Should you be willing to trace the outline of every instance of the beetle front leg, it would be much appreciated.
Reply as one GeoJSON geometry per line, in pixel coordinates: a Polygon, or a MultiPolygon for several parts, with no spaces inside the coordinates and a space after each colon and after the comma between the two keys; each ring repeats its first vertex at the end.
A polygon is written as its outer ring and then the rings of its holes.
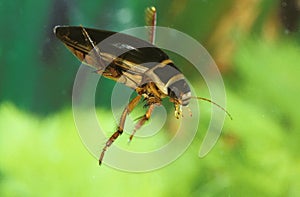
{"type": "Polygon", "coordinates": [[[141,95],[137,95],[134,99],[130,101],[130,102],[126,107],[123,112],[121,116],[120,121],[118,128],[118,130],[109,138],[104,147],[102,150],[101,154],[99,158],[99,165],[101,165],[104,155],[108,147],[110,147],[113,142],[118,138],[118,136],[122,134],[123,132],[125,121],[127,116],[133,109],[138,103],[140,100],[142,96],[141,95]]]}
{"type": "Polygon", "coordinates": [[[175,116],[178,120],[182,115],[182,105],[180,104],[175,103],[174,105],[175,111],[175,116]]]}
{"type": "Polygon", "coordinates": [[[135,126],[134,130],[130,136],[129,139],[129,141],[130,143],[134,135],[139,128],[144,125],[146,121],[150,119],[152,113],[156,104],[151,104],[149,107],[149,108],[146,113],[138,122],[135,126]]]}

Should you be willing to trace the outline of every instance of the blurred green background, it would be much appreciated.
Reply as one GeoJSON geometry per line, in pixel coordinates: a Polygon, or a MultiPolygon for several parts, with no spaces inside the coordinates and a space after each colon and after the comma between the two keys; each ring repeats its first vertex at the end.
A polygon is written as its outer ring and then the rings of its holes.
{"type": "MultiPolygon", "coordinates": [[[[294,0],[202,0],[154,1],[88,0],[84,1],[74,0],[16,1],[0,0],[1,24],[0,41],[0,196],[193,196],[300,196],[300,160],[299,156],[300,144],[300,112],[297,104],[300,94],[299,74],[300,40],[299,26],[300,0],[294,0]],[[198,152],[210,115],[210,105],[201,102],[202,114],[199,131],[193,143],[181,157],[166,167],[149,173],[129,173],[116,170],[103,165],[99,167],[96,159],[91,156],[82,143],[75,127],[71,107],[72,85],[80,62],[54,37],[52,28],[57,24],[80,25],[115,31],[144,25],[144,9],[152,5],[156,6],[158,13],[158,25],[175,28],[195,38],[208,50],[221,70],[227,93],[227,108],[234,117],[233,122],[227,118],[221,136],[213,150],[205,158],[198,158],[198,152]]],[[[104,80],[104,84],[96,92],[103,98],[101,103],[96,103],[101,114],[110,114],[110,94],[115,82],[104,80]]],[[[117,124],[112,120],[107,126],[113,132],[117,124]]],[[[176,121],[171,107],[169,121],[176,121]]],[[[188,78],[196,78],[183,66],[179,68],[191,74],[188,78]]],[[[200,96],[209,96],[208,91],[200,92],[200,96]]],[[[199,84],[200,88],[206,85],[199,84]]]]}

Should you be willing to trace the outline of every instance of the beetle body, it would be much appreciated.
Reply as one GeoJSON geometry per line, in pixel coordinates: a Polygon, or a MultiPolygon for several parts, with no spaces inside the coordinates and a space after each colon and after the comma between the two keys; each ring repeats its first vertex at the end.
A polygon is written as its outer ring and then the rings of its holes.
{"type": "Polygon", "coordinates": [[[160,49],[148,42],[125,34],[113,32],[80,27],[81,26],[57,26],[54,31],[56,35],[70,50],[79,60],[96,69],[98,73],[134,89],[148,100],[148,105],[155,101],[158,105],[162,98],[169,96],[170,101],[174,103],[176,117],[179,118],[181,111],[181,106],[188,106],[191,96],[191,92],[188,84],[180,70],[174,64],[169,58],[167,54],[160,49]],[[93,52],[92,51],[96,47],[98,49],[93,52]]]}
{"type": "MultiPolygon", "coordinates": [[[[133,110],[143,96],[148,109],[144,116],[140,118],[134,129],[132,134],[129,139],[131,140],[135,133],[150,117],[155,106],[161,105],[162,98],[169,97],[175,108],[175,117],[178,118],[182,115],[182,106],[187,106],[191,98],[191,93],[190,88],[182,73],[174,64],[170,59],[167,54],[157,47],[150,43],[132,36],[120,33],[99,30],[75,26],[57,26],[53,29],[55,34],[80,61],[96,69],[97,73],[103,76],[116,81],[136,90],[138,94],[127,106],[124,110],[121,116],[117,131],[108,139],[99,157],[99,165],[101,164],[105,153],[107,149],[122,133],[127,115],[133,110]]],[[[152,42],[155,36],[152,36],[152,42]]]]}
{"type": "Polygon", "coordinates": [[[184,76],[164,51],[154,45],[156,24],[156,11],[155,7],[150,7],[146,9],[146,23],[149,29],[149,40],[151,43],[129,35],[114,32],[81,27],[82,26],[57,26],[53,29],[55,34],[80,61],[96,69],[97,73],[134,89],[138,95],[130,101],[123,111],[117,130],[111,136],[107,141],[99,157],[99,165],[101,164],[106,151],[111,145],[123,132],[126,117],[130,113],[143,97],[146,102],[145,106],[148,107],[147,112],[138,121],[129,139],[130,141],[135,133],[151,116],[154,107],[161,104],[163,98],[169,97],[175,108],[175,117],[178,118],[182,115],[182,106],[187,106],[192,98],[204,100],[209,102],[217,106],[227,113],[232,120],[231,115],[222,107],[216,103],[208,99],[200,97],[192,97],[190,88],[184,76]]]}

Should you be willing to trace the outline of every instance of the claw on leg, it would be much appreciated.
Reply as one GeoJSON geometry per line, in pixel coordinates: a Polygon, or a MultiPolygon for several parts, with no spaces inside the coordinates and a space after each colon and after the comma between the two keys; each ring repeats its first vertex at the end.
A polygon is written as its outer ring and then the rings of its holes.
{"type": "Polygon", "coordinates": [[[141,95],[137,95],[134,99],[130,101],[130,102],[126,107],[123,112],[121,116],[119,126],[117,131],[109,138],[101,152],[99,159],[99,164],[100,166],[104,157],[104,155],[106,151],[112,144],[123,132],[123,130],[125,122],[127,116],[133,109],[138,103],[140,101],[141,97],[141,95]]]}
{"type": "Polygon", "coordinates": [[[106,143],[104,148],[102,150],[101,154],[99,158],[99,165],[101,165],[104,155],[108,147],[111,146],[112,143],[117,139],[119,135],[121,135],[123,131],[119,129],[109,138],[109,139],[106,143]]]}

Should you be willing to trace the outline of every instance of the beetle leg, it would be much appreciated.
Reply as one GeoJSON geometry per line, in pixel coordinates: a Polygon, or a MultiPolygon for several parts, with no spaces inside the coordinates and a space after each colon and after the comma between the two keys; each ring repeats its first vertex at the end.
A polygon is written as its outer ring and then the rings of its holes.
{"type": "Polygon", "coordinates": [[[152,6],[153,7],[148,7],[145,11],[145,18],[146,26],[150,26],[148,27],[149,29],[149,42],[152,44],[156,43],[155,42],[156,25],[156,8],[152,6]]]}
{"type": "Polygon", "coordinates": [[[123,132],[125,121],[127,116],[133,109],[138,103],[140,100],[142,96],[141,95],[137,95],[134,99],[130,101],[130,102],[126,107],[122,113],[120,120],[119,127],[118,125],[118,130],[108,139],[103,149],[102,150],[101,154],[99,158],[99,165],[101,165],[104,155],[108,147],[110,147],[113,142],[118,138],[118,136],[122,134],[123,132]]]}
{"type": "Polygon", "coordinates": [[[178,120],[182,115],[182,105],[176,103],[174,104],[175,110],[175,116],[178,120]]]}
{"type": "Polygon", "coordinates": [[[146,113],[138,122],[135,126],[134,130],[130,136],[129,139],[129,141],[130,143],[132,139],[137,130],[142,126],[143,126],[146,121],[149,120],[152,113],[156,104],[151,104],[148,109],[146,113]]]}

